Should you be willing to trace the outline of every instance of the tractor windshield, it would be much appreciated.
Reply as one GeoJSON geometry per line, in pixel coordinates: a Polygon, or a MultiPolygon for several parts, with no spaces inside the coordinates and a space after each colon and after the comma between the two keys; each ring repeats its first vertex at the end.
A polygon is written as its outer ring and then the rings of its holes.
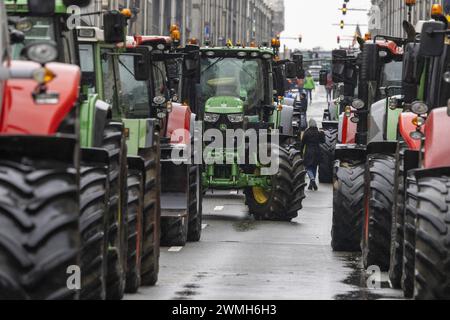
{"type": "Polygon", "coordinates": [[[126,118],[132,119],[141,118],[148,118],[150,114],[150,106],[148,86],[146,81],[139,81],[135,79],[134,72],[134,57],[130,55],[120,55],[118,58],[121,87],[120,96],[120,101],[123,101],[125,105],[124,108],[126,118]]]}
{"type": "Polygon", "coordinates": [[[51,41],[57,45],[59,54],[58,59],[59,62],[71,64],[79,64],[79,59],[75,41],[75,30],[67,30],[61,26],[62,23],[61,16],[56,15],[54,16],[12,16],[13,19],[26,19],[32,28],[24,32],[25,38],[24,42],[15,44],[12,47],[12,55],[13,59],[18,60],[23,59],[21,54],[24,47],[34,42],[51,41]]]}
{"type": "Polygon", "coordinates": [[[240,98],[245,104],[247,109],[252,109],[264,102],[264,85],[263,64],[260,59],[249,59],[227,58],[219,57],[217,58],[210,58],[202,59],[202,93],[204,102],[213,97],[224,96],[228,96],[240,98]]]}
{"type": "Polygon", "coordinates": [[[379,87],[397,86],[401,86],[402,84],[402,78],[403,62],[401,61],[392,61],[384,65],[384,67],[380,84],[382,85],[379,87]]]}

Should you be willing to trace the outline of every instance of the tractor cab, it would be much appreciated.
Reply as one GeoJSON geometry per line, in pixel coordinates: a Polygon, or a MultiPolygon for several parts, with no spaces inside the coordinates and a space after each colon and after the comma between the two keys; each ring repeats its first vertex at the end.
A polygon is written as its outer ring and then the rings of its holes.
{"type": "Polygon", "coordinates": [[[15,23],[18,30],[24,33],[25,38],[23,42],[12,45],[12,56],[14,60],[25,59],[23,52],[24,48],[33,43],[40,42],[51,42],[56,44],[59,54],[56,61],[71,64],[78,64],[79,60],[78,57],[76,39],[76,32],[75,28],[69,28],[69,21],[70,15],[67,8],[74,4],[80,7],[87,6],[91,1],[75,1],[61,0],[45,1],[13,0],[5,0],[5,6],[8,14],[8,18],[15,23]]]}
{"type": "Polygon", "coordinates": [[[255,125],[268,123],[270,118],[273,114],[273,84],[272,67],[273,51],[264,49],[235,47],[225,48],[201,48],[201,98],[204,109],[204,118],[206,129],[218,126],[221,130],[229,128],[243,128],[250,123],[255,125]]]}

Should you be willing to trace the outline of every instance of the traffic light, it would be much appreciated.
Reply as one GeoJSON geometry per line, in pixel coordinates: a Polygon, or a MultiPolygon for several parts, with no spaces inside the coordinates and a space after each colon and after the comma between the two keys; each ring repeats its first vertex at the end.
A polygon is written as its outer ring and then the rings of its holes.
{"type": "Polygon", "coordinates": [[[302,43],[302,35],[299,35],[299,39],[298,37],[299,43],[302,43]]]}
{"type": "Polygon", "coordinates": [[[345,3],[344,2],[342,9],[343,16],[344,15],[346,15],[348,10],[347,8],[347,4],[345,3]]]}
{"type": "Polygon", "coordinates": [[[337,36],[337,43],[340,44],[340,36],[337,36]]]}
{"type": "Polygon", "coordinates": [[[341,20],[339,25],[340,27],[340,29],[344,29],[345,24],[344,20],[341,20]]]}

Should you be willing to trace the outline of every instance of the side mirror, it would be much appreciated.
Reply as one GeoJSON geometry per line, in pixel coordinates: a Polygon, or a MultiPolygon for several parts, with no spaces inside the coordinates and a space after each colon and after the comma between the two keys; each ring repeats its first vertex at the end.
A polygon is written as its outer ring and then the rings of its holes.
{"type": "Polygon", "coordinates": [[[126,26],[127,24],[126,17],[118,11],[114,10],[104,14],[103,20],[104,30],[104,37],[106,43],[118,43],[126,41],[126,26]]]}
{"type": "Polygon", "coordinates": [[[444,23],[439,21],[430,21],[423,24],[420,41],[420,46],[419,55],[426,57],[437,57],[442,55],[444,49],[445,43],[445,31],[446,27],[444,23]]]}
{"type": "Polygon", "coordinates": [[[287,62],[285,66],[286,72],[286,78],[291,79],[296,78],[297,76],[297,67],[296,63],[292,62],[287,62]]]}
{"type": "Polygon", "coordinates": [[[340,83],[344,82],[345,64],[345,60],[347,57],[347,52],[344,50],[339,49],[337,50],[333,50],[332,53],[332,74],[333,82],[336,83],[340,83]]]}
{"type": "Polygon", "coordinates": [[[319,84],[323,86],[325,86],[326,85],[328,81],[327,82],[328,78],[328,71],[326,70],[321,70],[319,76],[319,84]]]}
{"type": "Polygon", "coordinates": [[[136,80],[139,81],[146,81],[150,79],[150,64],[149,53],[148,48],[144,47],[138,47],[133,49],[133,52],[135,52],[134,61],[134,75],[136,80]]]}
{"type": "Polygon", "coordinates": [[[366,43],[363,48],[361,56],[361,80],[366,81],[376,81],[378,78],[378,68],[380,56],[378,50],[377,44],[373,43],[366,43]]]}

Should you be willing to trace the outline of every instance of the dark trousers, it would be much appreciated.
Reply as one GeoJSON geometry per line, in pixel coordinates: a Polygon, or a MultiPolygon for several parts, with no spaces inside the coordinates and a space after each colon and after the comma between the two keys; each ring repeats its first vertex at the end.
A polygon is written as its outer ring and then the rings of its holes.
{"type": "Polygon", "coordinates": [[[315,181],[317,175],[317,171],[318,167],[317,165],[313,166],[307,166],[306,169],[308,176],[311,181],[315,181]]]}
{"type": "Polygon", "coordinates": [[[305,89],[305,90],[307,94],[307,98],[308,96],[309,101],[312,101],[312,89],[305,89]]]}

